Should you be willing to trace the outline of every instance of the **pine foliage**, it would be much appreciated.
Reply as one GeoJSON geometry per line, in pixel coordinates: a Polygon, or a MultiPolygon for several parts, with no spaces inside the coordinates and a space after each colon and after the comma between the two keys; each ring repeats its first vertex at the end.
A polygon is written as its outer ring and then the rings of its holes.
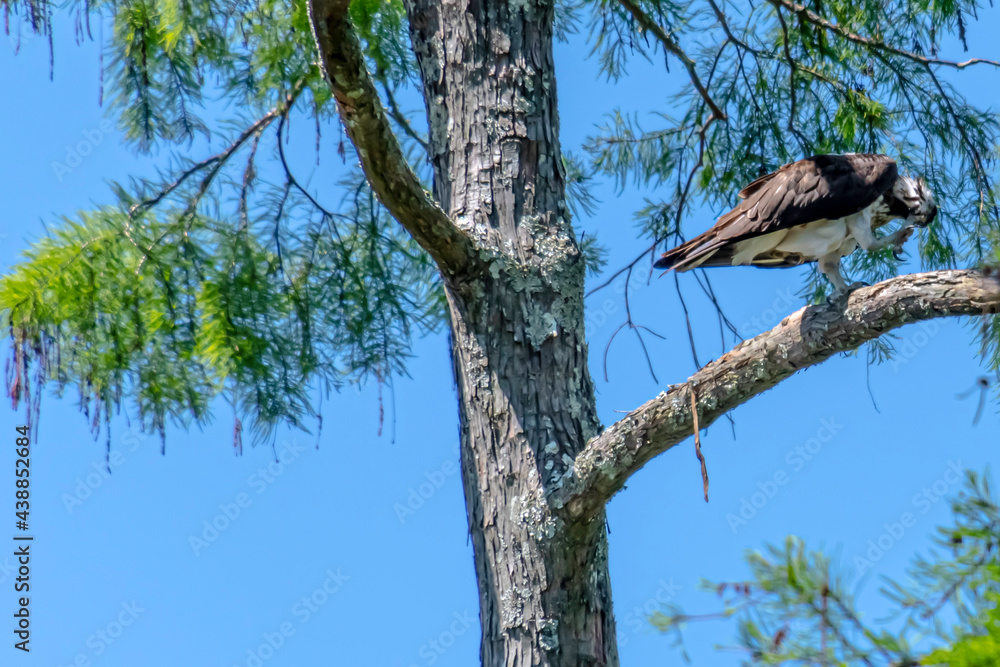
{"type": "MultiPolygon", "coordinates": [[[[162,431],[168,421],[206,421],[213,398],[222,395],[265,436],[278,422],[304,426],[311,391],[402,373],[414,336],[442,325],[443,291],[429,259],[390,221],[357,168],[318,198],[294,176],[282,149],[292,119],[340,134],[337,158],[356,165],[318,63],[305,0],[84,0],[64,7],[76,20],[78,39],[92,39],[94,22],[108,26],[104,77],[112,112],[136,151],[171,154],[170,167],[157,177],[116,184],[117,200],[58,223],[0,283],[0,315],[10,326],[12,348],[7,380],[12,400],[36,403],[43,383],[76,387],[93,422],[124,402],[133,402],[146,426],[162,431]],[[225,149],[196,161],[192,155],[221,140],[225,149]]],[[[888,152],[908,172],[925,176],[942,205],[938,221],[919,235],[919,259],[926,268],[1000,264],[1000,218],[997,199],[998,116],[967,101],[961,91],[962,70],[996,63],[948,61],[943,55],[966,47],[968,26],[986,9],[974,0],[810,1],[727,2],[723,0],[558,0],[555,31],[558,39],[588,38],[605,77],[624,78],[636,57],[682,72],[687,83],[659,109],[621,109],[600,121],[577,157],[566,151],[567,196],[574,215],[590,215],[594,179],[609,179],[619,186],[653,185],[661,195],[635,214],[641,233],[658,242],[675,242],[707,226],[689,214],[698,203],[725,210],[742,185],[790,160],[821,152],[888,152]]],[[[428,180],[426,124],[396,99],[420,90],[402,0],[353,0],[350,12],[387,110],[416,174],[428,180]]],[[[51,36],[54,7],[48,0],[1,0],[7,29],[51,36]]],[[[872,282],[898,272],[896,261],[886,252],[853,256],[849,275],[872,282]]],[[[972,328],[987,369],[1000,369],[1000,320],[995,315],[972,328]]],[[[592,272],[602,269],[601,235],[581,239],[592,272]]],[[[823,297],[827,285],[815,278],[804,287],[815,298],[823,297]]]]}
{"type": "Polygon", "coordinates": [[[704,587],[722,600],[722,609],[714,613],[691,615],[674,606],[653,614],[649,621],[661,631],[673,635],[676,645],[683,646],[682,631],[693,622],[720,621],[736,623],[736,650],[746,656],[745,665],[859,665],[893,667],[936,665],[956,667],[992,667],[1000,658],[1000,508],[991,493],[987,478],[968,471],[963,489],[952,502],[953,523],[939,528],[930,554],[914,559],[905,583],[887,580],[881,591],[893,611],[884,619],[869,619],[857,609],[856,598],[860,591],[851,585],[836,562],[820,552],[810,552],[799,538],[789,537],[784,544],[747,553],[746,560],[751,575],[744,581],[715,583],[705,582],[704,587]]]}

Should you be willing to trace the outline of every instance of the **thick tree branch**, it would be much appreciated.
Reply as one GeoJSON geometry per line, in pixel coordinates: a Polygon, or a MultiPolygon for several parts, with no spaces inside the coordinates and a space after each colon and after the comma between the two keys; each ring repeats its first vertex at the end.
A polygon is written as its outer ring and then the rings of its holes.
{"type": "Polygon", "coordinates": [[[1000,278],[995,271],[951,270],[901,276],[852,292],[848,301],[819,306],[808,306],[788,316],[777,327],[743,343],[691,376],[686,383],[675,385],[632,412],[588,443],[585,449],[577,456],[572,474],[559,492],[559,499],[572,518],[579,520],[596,515],[610,498],[647,462],[693,434],[691,391],[696,390],[699,421],[702,429],[732,409],[774,386],[797,371],[822,362],[836,354],[849,351],[902,325],[943,316],[976,315],[1000,312],[1000,278]]]}
{"type": "Polygon", "coordinates": [[[327,79],[330,85],[346,130],[356,149],[366,176],[375,193],[393,216],[433,258],[445,274],[454,275],[466,268],[475,256],[472,241],[457,227],[424,189],[408,164],[389,123],[365,63],[363,52],[348,15],[349,0],[309,0],[310,18],[327,79]]]}

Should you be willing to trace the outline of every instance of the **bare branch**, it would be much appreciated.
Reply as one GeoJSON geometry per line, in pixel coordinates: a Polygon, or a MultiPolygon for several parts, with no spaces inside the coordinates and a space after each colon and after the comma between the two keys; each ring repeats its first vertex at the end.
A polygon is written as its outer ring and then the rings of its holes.
{"type": "Polygon", "coordinates": [[[774,386],[799,370],[822,362],[836,354],[851,350],[904,324],[945,316],[978,315],[1000,312],[1000,276],[973,270],[950,270],[900,276],[853,292],[847,302],[805,307],[787,317],[777,327],[740,344],[690,377],[687,382],[669,387],[668,391],[645,403],[591,441],[575,460],[573,472],[559,492],[559,500],[575,521],[595,516],[609,499],[648,461],[692,435],[694,424],[690,393],[696,392],[699,423],[702,429],[729,411],[774,386]]]}
{"type": "Polygon", "coordinates": [[[858,35],[837,24],[831,22],[809,9],[790,0],[767,0],[776,7],[783,7],[796,13],[801,17],[810,22],[842,37],[847,40],[870,48],[900,56],[925,65],[938,65],[950,67],[960,70],[976,64],[985,64],[1000,68],[1000,62],[986,59],[974,58],[961,62],[925,57],[918,54],[891,46],[883,42],[858,35]]]}
{"type": "Polygon", "coordinates": [[[276,106],[246,129],[223,151],[191,166],[180,174],[173,182],[167,185],[154,196],[137,203],[130,208],[128,217],[133,218],[155,206],[174,192],[191,176],[207,168],[211,168],[200,184],[198,194],[194,199],[195,206],[205,193],[216,175],[234,153],[240,149],[251,137],[257,136],[275,120],[288,112],[304,86],[301,80],[292,89],[282,104],[276,106]]]}
{"type": "MultiPolygon", "coordinates": [[[[287,113],[282,115],[279,121],[276,138],[276,145],[281,164],[286,176],[286,180],[289,187],[294,187],[309,200],[312,206],[326,216],[332,219],[336,217],[346,217],[332,212],[322,206],[296,178],[292,173],[286,158],[282,144],[283,132],[287,118],[287,113]]],[[[335,223],[332,229],[337,230],[335,223]]]]}
{"type": "Polygon", "coordinates": [[[714,102],[705,86],[701,81],[696,68],[696,63],[680,48],[679,44],[675,41],[632,0],[619,0],[620,4],[636,19],[643,29],[648,30],[658,39],[666,50],[676,56],[684,65],[688,71],[691,81],[711,111],[713,118],[724,121],[728,119],[726,113],[714,102]]]}
{"type": "Polygon", "coordinates": [[[708,0],[709,3],[720,25],[723,29],[729,41],[734,43],[740,48],[756,55],[768,55],[750,46],[744,41],[737,38],[731,30],[724,13],[714,0],[708,0]]]}
{"type": "Polygon", "coordinates": [[[607,365],[608,355],[612,344],[618,333],[623,330],[626,326],[635,331],[646,360],[648,368],[654,382],[658,382],[649,353],[640,330],[645,330],[650,334],[661,339],[665,339],[664,336],[643,325],[636,324],[632,315],[629,296],[631,282],[632,266],[630,266],[626,275],[624,296],[626,315],[626,321],[619,326],[612,335],[607,344],[604,353],[604,373],[605,381],[608,382],[608,369],[607,365]]]}
{"type": "Polygon", "coordinates": [[[782,45],[786,60],[789,66],[789,95],[790,107],[787,128],[798,140],[803,152],[807,154],[808,142],[796,126],[797,108],[795,73],[799,66],[792,56],[789,43],[790,41],[787,26],[780,10],[777,10],[776,14],[780,24],[783,36],[782,45]]]}
{"type": "Polygon", "coordinates": [[[343,124],[359,155],[364,172],[375,193],[393,216],[434,259],[445,275],[454,275],[465,269],[476,256],[472,241],[455,224],[423,188],[407,162],[390,125],[365,63],[363,52],[348,15],[349,0],[309,0],[310,18],[325,73],[337,103],[343,124]]]}
{"type": "MultiPolygon", "coordinates": [[[[293,87],[282,104],[274,108],[241,133],[227,149],[194,165],[180,174],[176,180],[166,186],[154,196],[134,204],[129,210],[130,220],[154,207],[177,190],[187,179],[195,174],[207,169],[197,191],[189,200],[182,217],[186,221],[185,230],[187,230],[198,206],[216,177],[229,160],[250,138],[254,137],[253,149],[255,153],[259,137],[275,118],[283,117],[288,113],[304,86],[304,81],[299,81],[293,87]]],[[[168,234],[170,230],[166,230],[152,242],[148,248],[143,248],[130,236],[127,224],[123,231],[127,238],[142,252],[143,256],[136,269],[136,275],[140,273],[147,259],[168,234]]]]}
{"type": "Polygon", "coordinates": [[[627,265],[618,270],[602,283],[586,292],[585,297],[588,297],[612,284],[614,280],[624,273],[630,273],[637,263],[643,259],[647,254],[650,255],[650,264],[655,257],[654,252],[656,248],[662,240],[657,238],[652,245],[645,249],[634,259],[627,265]]]}

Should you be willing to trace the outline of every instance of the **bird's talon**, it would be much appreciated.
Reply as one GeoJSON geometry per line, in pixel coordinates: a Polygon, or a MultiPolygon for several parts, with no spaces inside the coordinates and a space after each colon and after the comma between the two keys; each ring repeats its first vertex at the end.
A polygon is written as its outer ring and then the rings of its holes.
{"type": "Polygon", "coordinates": [[[871,284],[861,281],[857,281],[840,289],[836,289],[827,297],[826,302],[827,304],[831,305],[846,299],[852,292],[862,287],[869,287],[871,284]]]}

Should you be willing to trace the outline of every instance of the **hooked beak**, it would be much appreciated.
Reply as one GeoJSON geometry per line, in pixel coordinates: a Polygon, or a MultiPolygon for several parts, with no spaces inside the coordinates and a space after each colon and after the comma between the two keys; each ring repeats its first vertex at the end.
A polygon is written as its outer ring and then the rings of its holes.
{"type": "Polygon", "coordinates": [[[910,215],[907,220],[910,225],[919,228],[927,227],[935,218],[937,214],[937,206],[926,216],[920,216],[910,215]]]}

